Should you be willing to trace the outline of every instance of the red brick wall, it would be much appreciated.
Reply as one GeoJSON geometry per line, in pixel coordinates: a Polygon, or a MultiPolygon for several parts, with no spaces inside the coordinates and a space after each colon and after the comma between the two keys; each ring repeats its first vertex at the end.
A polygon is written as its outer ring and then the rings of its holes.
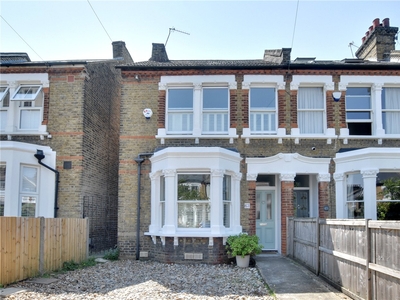
{"type": "Polygon", "coordinates": [[[318,185],[318,197],[319,201],[318,205],[319,209],[319,217],[322,218],[329,218],[329,211],[324,211],[324,206],[329,206],[329,182],[319,182],[318,185]]]}
{"type": "Polygon", "coordinates": [[[287,255],[287,217],[290,217],[294,216],[293,201],[293,195],[294,181],[282,181],[281,184],[281,247],[281,251],[283,255],[287,255]]]}

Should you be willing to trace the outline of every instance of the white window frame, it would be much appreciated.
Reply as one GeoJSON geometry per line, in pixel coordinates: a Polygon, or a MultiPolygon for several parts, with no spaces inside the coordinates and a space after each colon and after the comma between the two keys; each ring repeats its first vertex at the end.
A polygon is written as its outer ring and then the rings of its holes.
{"type": "Polygon", "coordinates": [[[7,86],[5,86],[1,85],[0,88],[0,101],[3,101],[9,91],[9,87],[7,86]]]}
{"type": "MultiPolygon", "coordinates": [[[[392,109],[386,108],[384,110],[383,105],[383,96],[381,100],[382,102],[382,123],[383,121],[383,114],[386,113],[395,113],[399,115],[399,117],[398,117],[400,120],[400,106],[397,108],[392,109]]],[[[384,86],[382,90],[382,96],[384,92],[384,89],[390,88],[394,88],[398,90],[399,94],[400,92],[400,87],[386,87],[384,86]]],[[[385,129],[385,134],[400,134],[400,126],[397,128],[399,131],[398,133],[388,133],[384,126],[384,124],[382,124],[384,131],[385,129]]],[[[386,94],[385,97],[386,99],[386,94]]]]}
{"type": "Polygon", "coordinates": [[[194,105],[193,92],[193,87],[171,87],[167,89],[166,94],[166,111],[167,109],[166,118],[166,127],[168,134],[192,134],[193,130],[194,105]],[[176,91],[179,90],[192,90],[192,105],[191,109],[189,108],[169,108],[170,102],[170,91],[172,90],[176,91]],[[170,116],[172,115],[176,115],[181,113],[182,119],[185,114],[190,119],[192,119],[187,121],[187,125],[189,125],[189,129],[187,130],[176,130],[170,129],[170,116]]]}
{"type": "Polygon", "coordinates": [[[0,168],[3,169],[4,167],[4,175],[1,174],[1,176],[4,176],[4,180],[1,180],[0,183],[0,203],[2,206],[2,213],[0,213],[0,216],[4,216],[5,197],[6,177],[7,171],[7,167],[6,163],[0,162],[0,168]]]}
{"type": "MultiPolygon", "coordinates": [[[[177,214],[177,218],[176,222],[177,230],[187,230],[185,229],[194,230],[200,230],[209,231],[211,224],[211,217],[210,219],[211,211],[211,206],[212,200],[210,196],[208,199],[200,200],[201,199],[193,200],[183,199],[179,199],[179,195],[177,190],[176,195],[177,195],[176,202],[177,214]],[[179,205],[187,205],[192,206],[190,205],[201,206],[208,206],[209,209],[208,216],[204,215],[208,213],[207,211],[203,211],[203,216],[196,221],[196,226],[191,226],[185,227],[181,225],[179,219],[180,219],[179,210],[179,205]]],[[[210,180],[209,191],[213,188],[211,184],[211,174],[208,172],[177,172],[176,188],[178,191],[179,183],[179,177],[183,175],[208,175],[210,180]]]]}
{"type": "MultiPolygon", "coordinates": [[[[367,86],[352,86],[347,88],[345,98],[346,103],[345,104],[346,124],[353,123],[370,123],[371,125],[371,135],[362,135],[365,136],[370,136],[374,135],[373,111],[372,106],[373,108],[372,101],[372,91],[371,87],[367,86]],[[347,95],[347,91],[352,88],[369,88],[370,92],[369,99],[369,108],[347,108],[346,106],[348,102],[348,99],[355,99],[365,97],[368,95],[359,94],[361,95],[347,95]],[[347,118],[347,113],[351,113],[353,112],[358,112],[369,113],[370,117],[371,118],[365,119],[355,119],[347,118]]],[[[358,134],[354,134],[352,135],[356,135],[358,134]]]]}
{"type": "Polygon", "coordinates": [[[400,134],[387,134],[383,128],[382,115],[382,87],[400,87],[399,76],[369,76],[363,75],[359,76],[351,75],[341,75],[339,85],[339,90],[346,94],[347,87],[371,87],[372,131],[372,135],[362,135],[358,136],[352,135],[350,137],[348,128],[341,128],[339,138],[342,139],[344,144],[348,144],[348,139],[377,139],[378,144],[382,144],[383,139],[400,139],[400,134]]]}
{"type": "Polygon", "coordinates": [[[20,214],[22,217],[22,209],[24,201],[23,199],[26,198],[31,198],[29,197],[35,198],[35,211],[34,216],[28,216],[31,217],[35,217],[37,216],[39,197],[39,192],[40,184],[39,186],[40,178],[40,171],[38,167],[29,165],[24,165],[24,164],[20,166],[20,181],[19,188],[20,186],[19,193],[20,214]],[[25,191],[21,188],[23,188],[23,184],[24,168],[27,168],[32,169],[36,171],[36,182],[34,183],[36,187],[34,191],[25,191]]]}
{"type": "Polygon", "coordinates": [[[327,129],[326,107],[326,92],[324,87],[322,86],[312,86],[302,85],[298,87],[297,102],[297,111],[298,115],[297,117],[300,134],[305,135],[318,135],[325,134],[327,129]],[[300,108],[299,105],[299,91],[304,88],[319,89],[321,89],[322,103],[322,108],[300,108]],[[317,112],[321,114],[322,116],[321,124],[318,124],[320,127],[321,132],[315,133],[306,132],[302,132],[301,127],[302,127],[300,123],[299,122],[299,113],[306,113],[309,112],[317,112]]]}
{"type": "Polygon", "coordinates": [[[229,100],[230,96],[228,87],[218,86],[219,87],[211,86],[202,86],[202,110],[201,114],[202,128],[202,134],[211,135],[224,135],[228,134],[228,129],[230,121],[230,105],[229,100]],[[205,108],[204,105],[205,101],[204,100],[204,90],[211,90],[214,89],[227,90],[227,96],[226,100],[227,108],[205,108]],[[219,117],[223,119],[221,125],[221,130],[218,130],[219,126],[218,121],[219,117]],[[213,117],[214,121],[209,120],[213,117]],[[209,126],[212,122],[213,126],[209,126]],[[214,128],[213,131],[210,127],[214,128]]]}
{"type": "MultiPolygon", "coordinates": [[[[278,121],[278,111],[277,90],[276,85],[272,86],[252,85],[249,89],[249,126],[251,135],[259,135],[259,134],[263,135],[265,134],[270,135],[274,135],[277,133],[278,121]],[[251,106],[252,94],[253,89],[274,89],[274,107],[272,108],[267,107],[263,108],[254,108],[251,106]],[[264,127],[260,130],[256,130],[252,129],[256,121],[251,116],[255,114],[261,114],[262,124],[266,114],[270,116],[273,115],[274,117],[274,125],[273,123],[274,130],[266,130],[264,127]]],[[[270,120],[269,124],[270,123],[272,125],[270,120]]]]}
{"type": "Polygon", "coordinates": [[[39,94],[42,90],[42,85],[35,85],[25,84],[21,84],[16,90],[10,100],[13,101],[35,101],[39,94]],[[26,88],[31,88],[29,89],[36,88],[37,88],[36,92],[28,94],[28,93],[23,94],[19,91],[26,88]]]}
{"type": "Polygon", "coordinates": [[[237,89],[236,79],[234,75],[191,75],[187,76],[161,76],[161,79],[159,83],[159,90],[166,90],[165,128],[159,128],[157,133],[156,138],[161,140],[161,144],[165,144],[165,139],[184,139],[193,138],[198,145],[200,138],[215,139],[229,139],[229,143],[233,144],[233,140],[238,137],[236,132],[236,128],[230,128],[230,90],[237,89]],[[203,116],[202,93],[203,88],[228,88],[228,119],[227,123],[228,129],[225,131],[216,132],[212,131],[203,132],[203,116]],[[174,132],[168,130],[168,89],[174,89],[176,88],[193,88],[193,128],[192,132],[174,132]]]}

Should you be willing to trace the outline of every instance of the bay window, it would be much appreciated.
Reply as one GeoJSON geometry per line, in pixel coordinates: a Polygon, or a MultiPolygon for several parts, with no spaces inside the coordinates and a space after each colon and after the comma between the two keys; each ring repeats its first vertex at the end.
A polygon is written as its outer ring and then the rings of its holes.
{"type": "Polygon", "coordinates": [[[151,181],[151,223],[147,235],[155,236],[222,237],[241,232],[240,219],[240,164],[241,158],[239,153],[219,147],[169,147],[156,152],[150,159],[152,164],[151,181]]]}
{"type": "Polygon", "coordinates": [[[400,134],[400,88],[385,88],[385,86],[382,90],[382,117],[383,129],[385,130],[385,134],[400,134]]]}
{"type": "Polygon", "coordinates": [[[275,134],[277,130],[276,105],[276,93],[275,88],[259,87],[251,87],[250,90],[250,126],[251,134],[275,134]]]}
{"type": "Polygon", "coordinates": [[[323,134],[325,126],[324,118],[325,106],[323,87],[298,87],[298,97],[297,101],[298,111],[298,124],[301,134],[323,134]]]}

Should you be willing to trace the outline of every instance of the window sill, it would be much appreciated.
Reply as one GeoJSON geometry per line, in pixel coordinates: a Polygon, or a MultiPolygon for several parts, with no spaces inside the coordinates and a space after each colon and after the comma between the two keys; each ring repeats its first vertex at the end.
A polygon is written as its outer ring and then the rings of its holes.
{"type": "Polygon", "coordinates": [[[225,245],[227,238],[231,235],[236,235],[240,233],[242,231],[238,232],[228,231],[224,233],[214,234],[209,231],[202,231],[198,232],[194,231],[181,232],[169,233],[164,233],[160,231],[156,232],[145,232],[144,235],[151,236],[153,243],[156,244],[156,237],[160,237],[161,240],[163,245],[165,245],[165,238],[168,237],[173,237],[174,239],[174,246],[178,246],[179,244],[179,238],[187,237],[194,238],[209,238],[209,246],[213,246],[213,238],[223,238],[223,244],[225,245]]]}
{"type": "Polygon", "coordinates": [[[158,134],[154,137],[161,140],[161,144],[165,144],[165,139],[193,139],[195,140],[195,144],[199,144],[199,140],[202,139],[229,139],[229,143],[233,145],[233,140],[238,138],[239,137],[236,133],[236,128],[231,128],[229,129],[227,134],[167,134],[165,128],[161,128],[159,129],[158,130],[158,134]]]}
{"type": "Polygon", "coordinates": [[[298,127],[291,130],[291,134],[287,135],[285,128],[279,128],[276,134],[268,134],[263,135],[257,134],[251,134],[250,129],[248,128],[244,128],[241,137],[245,139],[245,143],[248,144],[250,143],[250,139],[278,139],[278,144],[282,144],[283,139],[294,139],[295,144],[299,144],[301,139],[326,139],[328,144],[332,144],[332,139],[336,139],[337,135],[334,134],[335,130],[333,128],[329,128],[326,130],[326,134],[300,134],[298,127]]]}
{"type": "Polygon", "coordinates": [[[348,144],[348,140],[351,139],[364,139],[377,140],[377,143],[381,146],[383,139],[400,139],[400,134],[386,134],[385,135],[384,130],[380,130],[377,135],[349,135],[349,131],[347,128],[344,128],[340,129],[340,134],[339,139],[343,139],[343,144],[348,144]]]}
{"type": "Polygon", "coordinates": [[[39,136],[40,140],[44,140],[45,136],[46,137],[50,139],[51,137],[52,136],[48,133],[50,132],[34,131],[24,131],[20,130],[22,131],[4,131],[0,132],[0,135],[7,135],[7,140],[12,140],[12,137],[15,136],[39,136]]]}

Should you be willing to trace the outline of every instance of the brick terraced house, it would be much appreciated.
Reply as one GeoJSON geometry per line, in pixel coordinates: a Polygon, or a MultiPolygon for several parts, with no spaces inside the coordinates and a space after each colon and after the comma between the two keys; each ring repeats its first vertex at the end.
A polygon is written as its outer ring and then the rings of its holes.
{"type": "Polygon", "coordinates": [[[92,251],[113,248],[117,243],[118,169],[118,162],[121,76],[119,69],[115,69],[115,65],[133,62],[124,42],[113,42],[113,59],[99,60],[78,60],[31,62],[26,53],[1,53],[0,78],[0,202],[0,216],[54,217],[75,218],[88,217],[90,221],[90,238],[92,251]]]}
{"type": "Polygon", "coordinates": [[[123,255],[169,262],[193,262],[218,263],[226,260],[225,243],[228,236],[242,231],[258,235],[265,250],[273,250],[286,255],[286,225],[288,217],[359,218],[376,219],[379,203],[400,201],[382,193],[385,179],[400,178],[400,68],[399,51],[395,51],[395,37],[399,28],[390,26],[388,19],[375,19],[354,58],[337,61],[320,61],[313,58],[290,58],[291,49],[266,50],[263,59],[247,60],[170,60],[163,44],[154,44],[151,59],[147,61],[115,66],[122,74],[119,168],[118,244],[123,255]]]}

